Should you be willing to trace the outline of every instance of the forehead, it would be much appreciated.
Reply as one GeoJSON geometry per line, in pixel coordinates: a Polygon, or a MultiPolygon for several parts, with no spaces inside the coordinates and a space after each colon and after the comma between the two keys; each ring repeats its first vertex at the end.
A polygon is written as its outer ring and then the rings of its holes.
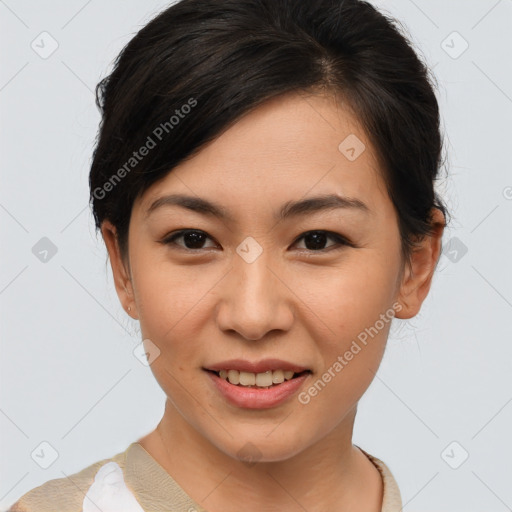
{"type": "Polygon", "coordinates": [[[305,196],[332,193],[361,199],[370,207],[387,198],[373,148],[357,119],[351,111],[332,97],[318,94],[291,93],[268,101],[243,116],[214,140],[202,148],[196,155],[177,166],[164,178],[150,187],[140,199],[138,208],[143,214],[157,198],[172,191],[211,199],[230,206],[230,211],[240,209],[249,215],[261,210],[262,206],[279,206],[286,200],[296,200],[305,196]]]}

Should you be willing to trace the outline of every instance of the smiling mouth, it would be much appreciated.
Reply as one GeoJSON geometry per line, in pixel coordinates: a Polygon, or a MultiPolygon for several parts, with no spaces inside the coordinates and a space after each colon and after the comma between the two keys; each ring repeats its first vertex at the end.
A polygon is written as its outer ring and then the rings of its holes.
{"type": "Polygon", "coordinates": [[[263,389],[271,388],[279,385],[285,382],[312,372],[309,369],[301,372],[294,372],[290,370],[270,370],[260,373],[256,373],[234,370],[222,370],[218,371],[210,370],[205,370],[214,374],[233,385],[241,387],[263,389]]]}

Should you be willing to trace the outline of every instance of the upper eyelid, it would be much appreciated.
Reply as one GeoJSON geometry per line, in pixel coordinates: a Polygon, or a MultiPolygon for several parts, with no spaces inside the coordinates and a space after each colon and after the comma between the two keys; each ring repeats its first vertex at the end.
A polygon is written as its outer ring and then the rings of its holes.
{"type": "MultiPolygon", "coordinates": [[[[325,233],[327,237],[333,239],[339,244],[352,245],[352,242],[346,237],[338,233],[332,231],[319,229],[312,229],[314,230],[309,230],[302,233],[294,240],[293,244],[295,244],[307,235],[316,232],[325,233]]],[[[163,238],[162,243],[165,244],[172,242],[190,232],[198,232],[206,235],[206,237],[218,244],[218,242],[204,230],[189,228],[187,229],[178,230],[175,232],[171,233],[163,238]]],[[[190,249],[183,247],[177,245],[185,250],[193,252],[197,252],[203,249],[190,249]]],[[[310,251],[320,253],[326,249],[316,251],[310,251]]]]}

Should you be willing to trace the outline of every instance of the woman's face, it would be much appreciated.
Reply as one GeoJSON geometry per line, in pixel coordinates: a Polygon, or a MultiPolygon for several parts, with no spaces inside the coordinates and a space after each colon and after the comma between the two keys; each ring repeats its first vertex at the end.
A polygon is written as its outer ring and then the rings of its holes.
{"type": "MultiPolygon", "coordinates": [[[[225,453],[238,458],[251,446],[261,460],[285,460],[329,435],[335,438],[351,432],[357,403],[370,384],[381,361],[393,313],[401,309],[397,301],[400,285],[401,257],[397,217],[377,166],[373,149],[355,118],[332,99],[324,96],[290,94],[270,101],[248,114],[190,160],[183,162],[135,202],[129,226],[129,257],[134,315],[138,318],[150,358],[158,354],[150,368],[184,424],[225,453]],[[207,369],[247,370],[263,361],[257,373],[294,366],[309,370],[296,380],[264,390],[233,385],[207,369]],[[192,198],[188,208],[163,199],[173,194],[192,198]],[[225,218],[212,213],[212,208],[200,207],[197,200],[211,203],[225,218]],[[327,208],[312,199],[331,196],[327,208]],[[180,230],[194,230],[188,234],[169,239],[180,230]]],[[[259,378],[258,383],[268,384],[269,375],[278,382],[285,376],[278,371],[259,378]]],[[[252,373],[241,375],[244,382],[251,383],[252,373]]],[[[234,383],[239,372],[230,372],[234,383]]]]}

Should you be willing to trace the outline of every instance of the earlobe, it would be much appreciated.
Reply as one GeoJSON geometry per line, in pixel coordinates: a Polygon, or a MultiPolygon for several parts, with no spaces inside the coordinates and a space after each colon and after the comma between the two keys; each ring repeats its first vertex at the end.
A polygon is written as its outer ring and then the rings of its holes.
{"type": "Polygon", "coordinates": [[[111,265],[116,291],[122,306],[132,318],[138,318],[135,304],[130,272],[127,264],[124,260],[121,253],[118,241],[116,228],[109,220],[104,220],[101,226],[101,231],[108,253],[111,265]]]}
{"type": "Polygon", "coordinates": [[[440,256],[442,235],[445,227],[445,219],[443,214],[439,209],[434,208],[432,214],[432,234],[426,236],[417,243],[417,247],[413,250],[409,262],[406,266],[400,287],[397,301],[401,304],[402,308],[396,315],[397,318],[406,319],[411,318],[417,315],[430,289],[435,269],[440,256]]]}

